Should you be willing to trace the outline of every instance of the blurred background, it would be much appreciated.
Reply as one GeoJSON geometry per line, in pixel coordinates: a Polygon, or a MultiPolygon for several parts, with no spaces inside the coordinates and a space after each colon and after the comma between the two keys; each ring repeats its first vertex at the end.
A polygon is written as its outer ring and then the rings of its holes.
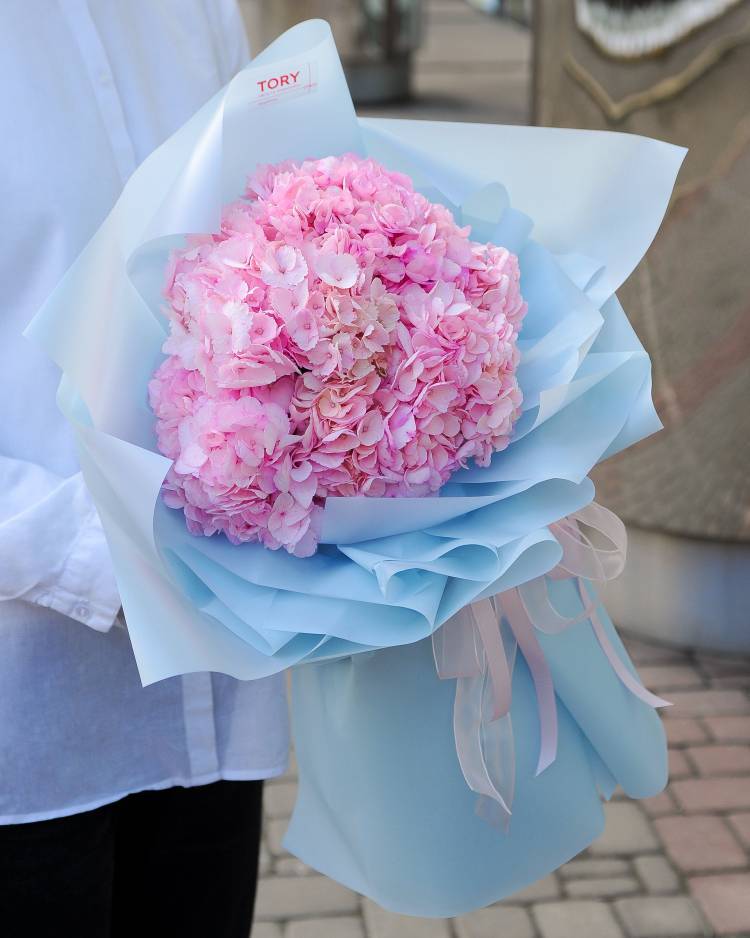
{"type": "Polygon", "coordinates": [[[252,48],[256,52],[294,23],[317,15],[330,21],[360,115],[592,128],[644,134],[690,147],[666,219],[648,255],[621,290],[620,298],[654,363],[654,394],[665,430],[603,465],[596,471],[597,498],[627,521],[630,542],[627,572],[608,590],[607,603],[649,688],[676,703],[665,717],[671,748],[671,784],[666,793],[643,803],[615,800],[607,806],[607,830],[599,842],[556,874],[495,907],[449,922],[404,918],[388,914],[307,868],[284,852],[280,844],[295,797],[295,772],[267,786],[265,841],[255,938],[572,938],[677,938],[709,935],[750,936],[750,469],[750,0],[293,0],[240,0],[252,48]]]}

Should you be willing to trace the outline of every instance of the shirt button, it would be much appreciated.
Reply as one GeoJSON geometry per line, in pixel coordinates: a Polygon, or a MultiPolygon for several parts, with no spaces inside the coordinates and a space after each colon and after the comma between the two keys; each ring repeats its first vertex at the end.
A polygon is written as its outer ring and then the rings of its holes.
{"type": "Polygon", "coordinates": [[[101,70],[96,73],[96,79],[99,84],[106,87],[111,84],[111,78],[108,72],[104,70],[101,70]]]}
{"type": "Polygon", "coordinates": [[[86,620],[91,616],[90,607],[86,604],[81,603],[77,605],[74,610],[74,615],[80,620],[86,620]]]}

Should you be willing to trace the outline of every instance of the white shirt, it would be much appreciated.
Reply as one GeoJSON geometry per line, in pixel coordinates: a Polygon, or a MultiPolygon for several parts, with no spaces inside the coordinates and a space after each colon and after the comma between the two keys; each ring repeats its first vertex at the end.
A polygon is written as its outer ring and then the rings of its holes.
{"type": "Polygon", "coordinates": [[[234,0],[3,0],[0,10],[0,326],[0,823],[22,822],[70,814],[116,800],[129,792],[227,779],[258,779],[285,771],[289,736],[283,678],[243,683],[219,674],[192,674],[142,688],[125,628],[113,624],[119,601],[101,525],[78,470],[71,434],[54,401],[60,373],[21,332],[116,201],[123,185],[138,163],[226,82],[247,59],[245,33],[234,0]]]}

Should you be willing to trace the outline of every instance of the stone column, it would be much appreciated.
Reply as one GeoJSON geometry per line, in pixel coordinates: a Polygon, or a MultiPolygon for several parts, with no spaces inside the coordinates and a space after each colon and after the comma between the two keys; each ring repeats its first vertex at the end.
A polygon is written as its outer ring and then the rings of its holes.
{"type": "Polygon", "coordinates": [[[741,2],[672,46],[648,57],[622,60],[607,55],[577,28],[573,0],[537,0],[535,11],[534,120],[535,124],[627,131],[667,140],[690,148],[665,221],[646,258],[620,291],[620,298],[654,362],[655,400],[666,430],[602,465],[595,474],[599,500],[623,516],[631,532],[631,556],[625,576],[608,591],[608,602],[621,625],[667,640],[727,649],[750,648],[750,321],[750,2],[741,2]]]}

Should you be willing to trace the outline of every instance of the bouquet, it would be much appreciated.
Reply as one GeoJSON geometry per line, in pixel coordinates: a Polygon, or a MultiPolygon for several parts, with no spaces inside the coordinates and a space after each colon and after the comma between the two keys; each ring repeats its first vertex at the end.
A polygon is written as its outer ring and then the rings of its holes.
{"type": "Polygon", "coordinates": [[[550,871],[589,844],[603,826],[602,800],[619,784],[635,798],[655,794],[666,781],[666,750],[655,708],[666,704],[643,688],[595,593],[595,583],[617,575],[624,561],[624,528],[596,502],[588,474],[594,464],[660,427],[651,403],[650,363],[614,295],[657,232],[684,150],[621,134],[356,118],[327,24],[313,20],[278,39],[146,161],[129,181],[117,205],[29,328],[64,370],[58,401],[75,429],[81,465],[105,528],[143,683],[194,670],[214,670],[250,680],[293,666],[293,710],[301,789],[285,844],[304,861],[398,912],[449,916],[495,901],[550,871]]]}

